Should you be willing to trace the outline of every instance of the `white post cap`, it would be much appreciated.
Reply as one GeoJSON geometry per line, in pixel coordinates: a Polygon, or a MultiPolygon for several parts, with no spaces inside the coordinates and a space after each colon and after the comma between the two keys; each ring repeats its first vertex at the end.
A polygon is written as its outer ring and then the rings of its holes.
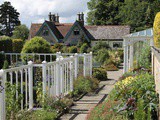
{"type": "Polygon", "coordinates": [[[32,61],[28,61],[28,65],[30,65],[34,63],[32,61]]]}
{"type": "Polygon", "coordinates": [[[0,76],[2,76],[4,72],[4,70],[2,68],[0,71],[0,76]]]}
{"type": "Polygon", "coordinates": [[[48,62],[44,61],[43,60],[42,64],[46,64],[48,62]]]}

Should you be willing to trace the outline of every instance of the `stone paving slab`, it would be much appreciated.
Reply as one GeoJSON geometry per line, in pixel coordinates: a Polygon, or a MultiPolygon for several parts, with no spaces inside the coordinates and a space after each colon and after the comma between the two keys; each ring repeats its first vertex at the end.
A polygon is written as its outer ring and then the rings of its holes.
{"type": "Polygon", "coordinates": [[[87,116],[87,114],[78,114],[76,118],[73,120],[85,120],[87,116]]]}
{"type": "Polygon", "coordinates": [[[121,77],[123,72],[121,68],[119,71],[107,71],[108,77],[109,80],[105,81],[101,81],[100,84],[100,86],[105,85],[103,88],[103,89],[100,90],[98,94],[94,95],[86,95],[80,100],[76,102],[75,101],[75,106],[71,107],[71,109],[70,113],[64,115],[59,119],[62,120],[85,120],[87,116],[87,113],[89,113],[89,109],[90,110],[96,106],[100,101],[104,100],[104,97],[109,94],[112,89],[113,89],[114,85],[117,81],[119,78],[120,77],[121,77]],[[75,114],[70,114],[73,113],[75,114]]]}
{"type": "Polygon", "coordinates": [[[70,118],[71,118],[75,115],[73,114],[67,114],[63,115],[60,119],[61,120],[70,120],[70,118]]]}
{"type": "Polygon", "coordinates": [[[89,110],[96,106],[96,104],[77,104],[72,107],[71,106],[71,110],[89,110]]]}
{"type": "Polygon", "coordinates": [[[92,96],[94,95],[90,96],[85,96],[79,101],[83,100],[81,101],[86,100],[86,101],[93,100],[98,100],[98,101],[102,99],[103,97],[103,95],[98,95],[92,96]]]}
{"type": "Polygon", "coordinates": [[[105,94],[109,94],[114,87],[114,85],[107,85],[103,88],[105,89],[102,89],[99,93],[99,94],[104,95],[105,94]]]}

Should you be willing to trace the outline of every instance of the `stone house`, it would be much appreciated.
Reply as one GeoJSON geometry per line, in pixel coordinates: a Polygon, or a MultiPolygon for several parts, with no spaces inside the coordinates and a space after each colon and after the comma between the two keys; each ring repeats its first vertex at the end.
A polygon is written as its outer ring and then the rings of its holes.
{"type": "Polygon", "coordinates": [[[84,15],[83,13],[79,13],[78,15],[78,19],[73,23],[60,23],[58,13],[57,15],[50,13],[49,14],[49,21],[44,21],[44,23],[32,23],[31,26],[29,35],[29,39],[33,38],[35,36],[40,36],[47,40],[51,45],[54,45],[56,43],[63,43],[66,45],[78,45],[76,44],[80,41],[84,41],[84,40],[91,43],[91,46],[93,46],[98,42],[100,41],[105,42],[112,48],[122,48],[123,44],[123,40],[122,36],[124,36],[130,33],[130,26],[124,25],[105,25],[101,26],[91,25],[85,25],[84,22],[84,15]]]}

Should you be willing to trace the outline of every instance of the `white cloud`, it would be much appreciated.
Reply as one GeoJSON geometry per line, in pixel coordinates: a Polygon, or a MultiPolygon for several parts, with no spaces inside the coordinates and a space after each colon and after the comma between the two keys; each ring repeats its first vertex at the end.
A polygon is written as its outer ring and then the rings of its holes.
{"type": "Polygon", "coordinates": [[[42,22],[47,19],[48,19],[48,13],[50,12],[54,13],[58,13],[60,16],[60,22],[73,22],[75,21],[77,17],[77,13],[80,12],[84,12],[86,15],[87,7],[87,2],[90,0],[0,0],[0,4],[4,2],[5,1],[10,1],[13,7],[14,6],[17,10],[19,13],[20,11],[20,19],[22,23],[23,24],[27,24],[25,25],[30,26],[31,22],[42,22]]]}

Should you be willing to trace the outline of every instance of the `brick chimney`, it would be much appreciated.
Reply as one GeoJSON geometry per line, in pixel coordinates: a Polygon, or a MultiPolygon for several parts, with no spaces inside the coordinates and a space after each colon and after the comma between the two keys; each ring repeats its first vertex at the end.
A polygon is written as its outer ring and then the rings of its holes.
{"type": "Polygon", "coordinates": [[[76,14],[78,15],[78,21],[82,23],[83,26],[84,24],[84,16],[83,12],[81,13],[76,14]]]}
{"type": "Polygon", "coordinates": [[[55,15],[56,19],[56,23],[59,23],[59,17],[58,12],[56,16],[55,15]]]}
{"type": "Polygon", "coordinates": [[[59,23],[59,15],[57,14],[58,15],[53,14],[50,12],[48,16],[49,16],[49,21],[52,22],[59,23]]]}

